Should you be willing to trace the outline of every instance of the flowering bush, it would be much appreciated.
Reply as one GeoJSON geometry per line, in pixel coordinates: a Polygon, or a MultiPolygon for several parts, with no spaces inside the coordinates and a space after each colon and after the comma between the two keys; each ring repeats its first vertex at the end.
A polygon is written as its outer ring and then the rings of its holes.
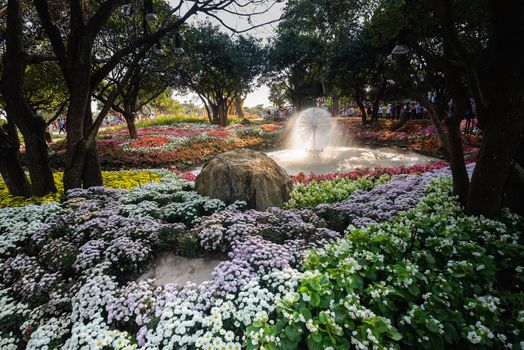
{"type": "Polygon", "coordinates": [[[453,348],[459,346],[466,348],[516,348],[522,345],[524,326],[522,299],[524,252],[523,240],[524,220],[506,212],[499,221],[465,216],[457,202],[451,195],[451,181],[447,177],[430,184],[425,197],[417,207],[392,221],[362,229],[350,229],[343,241],[310,253],[304,264],[306,271],[297,288],[278,302],[276,322],[269,322],[267,317],[259,317],[248,329],[247,349],[307,347],[311,349],[344,348],[360,348],[394,349],[407,348],[436,349],[453,348]]]}
{"type": "Polygon", "coordinates": [[[524,225],[520,218],[507,214],[499,221],[466,217],[450,194],[450,179],[430,181],[450,172],[448,168],[429,173],[397,177],[368,191],[355,191],[343,202],[296,210],[273,209],[263,212],[245,209],[245,202],[228,206],[195,193],[192,184],[167,171],[154,171],[162,179],[128,190],[97,188],[69,190],[62,202],[0,209],[0,349],[174,349],[307,348],[341,348],[371,346],[395,348],[450,347],[520,345],[524,315],[522,311],[523,247],[520,235],[524,225]],[[156,286],[150,281],[134,281],[154,256],[165,249],[186,256],[223,258],[208,280],[199,286],[193,284],[156,286]],[[385,223],[356,228],[361,215],[376,223],[388,218],[385,223]],[[392,190],[400,200],[398,204],[388,193],[392,190]]]}
{"type": "Polygon", "coordinates": [[[348,198],[351,194],[357,190],[369,190],[376,184],[380,184],[386,182],[391,177],[384,175],[375,180],[367,177],[355,180],[351,180],[343,177],[332,180],[319,181],[319,182],[313,180],[305,185],[301,184],[296,184],[291,192],[290,199],[285,206],[288,208],[312,207],[322,203],[331,203],[341,201],[348,198]]]}
{"type": "Polygon", "coordinates": [[[282,244],[290,240],[303,240],[306,246],[320,245],[328,241],[339,237],[338,233],[325,228],[326,222],[309,210],[293,211],[287,211],[276,208],[272,208],[265,212],[260,212],[252,210],[243,213],[235,210],[227,210],[219,212],[206,218],[195,228],[202,247],[209,251],[225,253],[229,252],[233,246],[243,242],[253,236],[260,236],[270,242],[282,244]]]}
{"type": "Polygon", "coordinates": [[[141,138],[136,140],[131,140],[128,146],[132,149],[142,148],[146,149],[155,148],[159,148],[167,144],[172,140],[167,137],[163,136],[145,136],[141,138]]]}
{"type": "MultiPolygon", "coordinates": [[[[321,204],[315,209],[318,215],[325,218],[331,228],[339,231],[343,230],[349,225],[360,227],[379,222],[391,220],[401,212],[408,210],[414,207],[423,196],[424,190],[430,180],[436,176],[449,175],[450,171],[449,168],[442,168],[418,175],[403,175],[395,178],[381,185],[378,185],[369,191],[355,191],[352,196],[345,201],[332,204],[321,204]]],[[[471,173],[475,164],[468,164],[467,170],[471,173]]]]}

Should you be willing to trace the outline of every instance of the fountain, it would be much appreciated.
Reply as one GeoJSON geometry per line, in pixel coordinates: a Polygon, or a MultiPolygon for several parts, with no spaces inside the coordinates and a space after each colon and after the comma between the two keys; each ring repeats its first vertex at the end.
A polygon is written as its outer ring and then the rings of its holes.
{"type": "Polygon", "coordinates": [[[381,167],[396,167],[402,165],[407,165],[427,163],[435,159],[424,156],[408,150],[392,147],[355,146],[347,135],[340,133],[337,127],[336,118],[331,117],[329,112],[320,108],[308,108],[297,115],[288,123],[289,133],[285,148],[267,154],[292,175],[300,172],[321,174],[339,172],[348,172],[356,168],[381,167]]]}
{"type": "Polygon", "coordinates": [[[319,155],[328,144],[332,133],[334,129],[334,123],[332,120],[330,113],[323,109],[319,108],[309,108],[298,115],[296,122],[296,131],[304,143],[305,151],[317,156],[319,155]]]}
{"type": "MultiPolygon", "coordinates": [[[[294,116],[288,123],[288,136],[283,149],[266,153],[290,175],[295,175],[301,172],[320,174],[342,172],[349,172],[356,168],[395,167],[427,163],[435,160],[435,158],[425,156],[406,149],[395,147],[387,147],[365,146],[354,143],[350,136],[337,127],[337,118],[333,118],[328,111],[320,108],[309,108],[294,116]]],[[[194,168],[193,173],[198,174],[202,168],[194,168]]]]}

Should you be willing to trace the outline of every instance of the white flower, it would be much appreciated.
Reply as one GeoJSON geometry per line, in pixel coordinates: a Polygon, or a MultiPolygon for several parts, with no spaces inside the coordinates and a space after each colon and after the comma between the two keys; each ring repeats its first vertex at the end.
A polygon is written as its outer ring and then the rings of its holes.
{"type": "Polygon", "coordinates": [[[475,331],[471,331],[467,333],[467,338],[471,343],[476,344],[480,343],[481,339],[481,337],[475,331]]]}

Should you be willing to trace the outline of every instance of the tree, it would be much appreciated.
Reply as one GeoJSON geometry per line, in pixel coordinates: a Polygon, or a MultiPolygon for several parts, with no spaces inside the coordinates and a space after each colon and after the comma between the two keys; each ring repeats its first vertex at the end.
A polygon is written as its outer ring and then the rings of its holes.
{"type": "MultiPolygon", "coordinates": [[[[81,0],[74,0],[60,7],[50,6],[49,0],[33,0],[38,16],[44,28],[64,77],[69,95],[69,106],[67,116],[67,139],[65,168],[63,181],[65,190],[75,187],[101,185],[102,181],[96,148],[96,136],[102,121],[120,92],[131,78],[133,70],[129,68],[125,73],[121,70],[120,82],[95,119],[90,109],[90,101],[94,91],[114,71],[124,58],[129,58],[133,65],[138,64],[148,51],[167,35],[176,32],[189,18],[198,13],[218,18],[217,13],[221,11],[248,16],[249,14],[239,12],[253,5],[262,6],[268,2],[268,9],[273,1],[243,0],[227,0],[195,1],[186,6],[185,1],[180,1],[171,8],[170,15],[161,19],[156,25],[150,25],[147,19],[154,19],[152,4],[150,0],[141,3],[137,3],[120,0],[107,0],[96,6],[86,6],[81,0]],[[122,47],[115,51],[105,49],[104,45],[96,45],[97,41],[103,37],[101,33],[112,16],[125,16],[131,10],[136,11],[144,10],[142,14],[144,30],[138,36],[122,41],[122,47]]],[[[264,10],[256,14],[265,14],[264,10]]]]}
{"type": "Polygon", "coordinates": [[[385,66],[387,47],[385,51],[382,43],[372,43],[373,29],[365,26],[357,32],[353,32],[350,37],[333,45],[333,52],[329,66],[328,78],[343,96],[348,96],[352,98],[361,110],[362,116],[362,124],[365,125],[369,121],[368,117],[376,118],[378,114],[379,101],[383,99],[387,85],[386,80],[386,68],[385,66]],[[369,99],[373,99],[373,110],[372,115],[368,115],[364,102],[369,99]]]}
{"type": "Polygon", "coordinates": [[[19,149],[20,145],[16,129],[12,123],[8,122],[0,127],[0,172],[10,193],[15,196],[29,197],[31,194],[31,190],[23,169],[20,163],[19,154],[19,149]]]}
{"type": "Polygon", "coordinates": [[[230,104],[236,99],[242,99],[253,87],[255,79],[261,72],[264,57],[261,46],[252,38],[239,36],[234,38],[220,31],[218,27],[207,23],[199,26],[187,28],[183,33],[184,37],[184,56],[177,53],[176,48],[171,52],[172,66],[173,86],[179,89],[187,89],[193,91],[201,98],[207,111],[211,123],[226,126],[227,122],[227,114],[230,104]]]}
{"type": "MultiPolygon", "coordinates": [[[[21,0],[9,0],[7,10],[7,17],[5,33],[6,48],[2,60],[3,66],[1,82],[1,88],[11,132],[4,134],[13,138],[16,132],[15,124],[23,135],[25,143],[26,154],[31,181],[31,187],[33,195],[42,196],[51,192],[56,192],[53,176],[48,161],[47,146],[45,134],[46,126],[45,120],[34,112],[24,93],[23,84],[26,67],[36,56],[30,56],[24,42],[23,18],[24,14],[21,0]]],[[[14,149],[18,150],[18,136],[15,141],[11,142],[10,149],[13,171],[5,172],[1,175],[9,177],[13,176],[24,177],[15,179],[11,178],[6,182],[22,184],[20,188],[14,190],[14,192],[28,194],[22,188],[26,187],[25,175],[15,160],[17,156],[13,154],[14,149]]]]}
{"type": "MultiPolygon", "coordinates": [[[[523,138],[524,129],[522,76],[524,76],[524,68],[517,58],[516,50],[524,47],[524,40],[519,33],[524,24],[524,4],[519,1],[507,1],[502,4],[491,0],[479,1],[459,1],[447,0],[430,2],[420,1],[410,2],[410,6],[406,6],[404,1],[386,2],[377,14],[377,18],[383,17],[381,23],[385,36],[392,33],[410,47],[412,52],[403,62],[410,64],[419,77],[437,77],[443,82],[445,93],[443,98],[453,98],[453,108],[448,115],[442,115],[438,118],[442,122],[447,138],[455,191],[460,197],[468,212],[492,217],[499,214],[507,181],[515,166],[514,158],[523,138]],[[477,110],[477,116],[483,132],[483,139],[477,163],[470,182],[465,171],[460,126],[464,113],[470,109],[470,97],[474,99],[477,110]],[[398,23],[411,23],[409,27],[399,28],[398,23]]],[[[437,126],[440,122],[434,118],[437,126]]]]}
{"type": "MultiPolygon", "coordinates": [[[[279,25],[277,32],[278,36],[273,42],[270,59],[272,69],[271,80],[274,84],[281,84],[284,80],[288,86],[288,97],[297,100],[304,98],[308,100],[304,105],[310,105],[320,97],[331,99],[333,113],[338,113],[340,93],[344,93],[333,77],[339,77],[338,81],[347,80],[348,70],[334,74],[334,62],[341,60],[341,46],[355,42],[355,38],[362,29],[361,21],[367,18],[374,7],[374,2],[338,0],[333,1],[317,0],[292,0],[287,3],[283,20],[279,25]]],[[[353,92],[358,92],[359,101],[364,96],[359,92],[363,89],[353,88],[353,92]]],[[[361,65],[366,63],[370,64],[376,61],[360,61],[361,65]]],[[[297,102],[292,102],[295,106],[300,108],[303,106],[296,106],[297,102]]]]}
{"type": "Polygon", "coordinates": [[[277,31],[277,36],[273,41],[269,50],[268,57],[268,66],[264,74],[271,91],[275,93],[275,97],[279,96],[280,103],[284,100],[288,101],[298,110],[311,106],[316,105],[316,99],[323,95],[322,84],[318,74],[318,57],[323,48],[321,42],[317,39],[288,29],[280,24],[277,31]]]}
{"type": "MultiPolygon", "coordinates": [[[[145,106],[155,101],[158,103],[162,101],[158,100],[161,95],[164,100],[168,96],[164,93],[168,87],[168,83],[163,76],[164,74],[161,68],[156,69],[155,64],[161,63],[154,56],[145,58],[132,67],[130,63],[123,65],[123,72],[130,70],[131,74],[129,81],[123,81],[124,86],[119,89],[120,92],[111,105],[111,109],[123,115],[129,132],[130,138],[135,139],[139,137],[135,125],[136,114],[145,106]]],[[[94,95],[98,100],[106,103],[116,88],[122,84],[120,73],[112,77],[107,79],[108,85],[102,88],[94,95]]]]}
{"type": "Polygon", "coordinates": [[[167,114],[179,114],[184,112],[184,107],[180,103],[180,102],[173,98],[173,89],[168,89],[156,97],[149,103],[150,107],[155,109],[158,113],[167,114]]]}

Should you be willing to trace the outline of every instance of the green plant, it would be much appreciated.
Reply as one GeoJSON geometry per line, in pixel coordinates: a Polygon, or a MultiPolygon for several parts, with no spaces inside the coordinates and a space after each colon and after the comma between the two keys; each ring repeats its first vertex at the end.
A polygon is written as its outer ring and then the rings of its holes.
{"type": "Polygon", "coordinates": [[[290,199],[286,204],[286,208],[295,208],[312,207],[322,203],[331,203],[341,201],[346,199],[354,192],[358,190],[369,190],[378,184],[382,184],[392,178],[388,175],[383,175],[374,180],[367,177],[355,180],[344,178],[337,178],[333,180],[316,181],[312,181],[307,184],[296,184],[291,194],[290,199]]]}
{"type": "Polygon", "coordinates": [[[393,221],[369,226],[364,229],[352,229],[344,240],[320,250],[310,252],[304,264],[306,271],[296,290],[288,294],[278,302],[276,322],[261,317],[248,328],[247,349],[293,349],[297,348],[322,349],[372,348],[377,349],[422,349],[471,348],[482,349],[505,348],[515,349],[522,345],[524,330],[524,274],[523,219],[507,212],[498,220],[465,216],[456,199],[451,196],[451,182],[448,176],[431,183],[418,207],[399,216],[393,221]]]}

